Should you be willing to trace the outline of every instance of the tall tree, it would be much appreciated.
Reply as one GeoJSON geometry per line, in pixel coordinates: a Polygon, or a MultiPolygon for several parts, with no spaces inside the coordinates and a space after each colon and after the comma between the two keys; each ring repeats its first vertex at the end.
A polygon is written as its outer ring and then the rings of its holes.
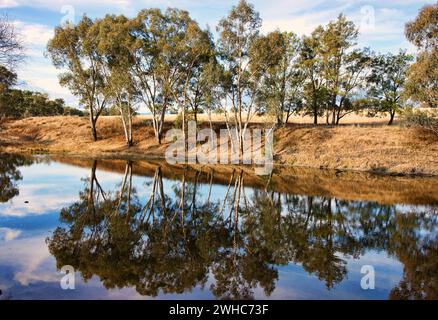
{"type": "Polygon", "coordinates": [[[438,108],[438,49],[435,49],[430,52],[427,51],[421,52],[417,55],[416,62],[410,66],[407,72],[407,79],[405,87],[407,95],[413,100],[424,104],[431,108],[438,108]]]}
{"type": "MultiPolygon", "coordinates": [[[[262,80],[268,68],[278,63],[280,58],[281,47],[277,46],[279,38],[274,34],[262,37],[259,34],[261,23],[261,18],[252,5],[248,4],[245,0],[241,0],[230,12],[228,16],[220,21],[217,30],[219,34],[218,49],[222,64],[227,75],[227,84],[223,87],[226,91],[227,101],[231,101],[231,114],[237,134],[239,154],[243,154],[244,137],[248,124],[252,118],[257,112],[256,99],[260,91],[262,80]]],[[[228,106],[224,106],[223,111],[228,112],[228,106]]]]}
{"type": "Polygon", "coordinates": [[[299,62],[301,67],[304,71],[306,80],[304,84],[304,90],[305,110],[307,114],[311,114],[313,117],[313,123],[318,125],[318,116],[322,115],[326,101],[327,93],[324,84],[322,61],[318,51],[320,41],[320,37],[323,30],[322,27],[319,27],[314,30],[310,36],[304,36],[300,54],[300,58],[299,62]]]}
{"type": "Polygon", "coordinates": [[[197,123],[198,118],[198,114],[201,111],[206,111],[210,114],[217,102],[215,92],[219,83],[221,75],[221,70],[216,58],[214,50],[212,50],[212,54],[207,62],[205,62],[197,68],[194,69],[193,76],[189,84],[187,97],[190,110],[194,117],[194,119],[197,123]]]}
{"type": "Polygon", "coordinates": [[[61,85],[68,87],[73,94],[78,97],[80,102],[88,110],[92,137],[95,142],[98,138],[96,124],[105,107],[107,102],[104,95],[104,85],[100,61],[101,58],[98,52],[98,47],[99,39],[92,35],[90,31],[94,23],[90,18],[84,16],[76,26],[69,24],[62,26],[58,26],[55,30],[55,34],[48,44],[47,49],[56,68],[66,70],[59,78],[61,85]]]}
{"type": "Polygon", "coordinates": [[[396,112],[402,109],[404,106],[402,95],[406,78],[406,73],[413,58],[413,56],[408,54],[404,51],[401,51],[397,54],[376,55],[373,60],[371,73],[368,78],[369,84],[368,94],[369,94],[373,102],[372,103],[378,112],[388,112],[390,117],[388,125],[393,123],[396,112]]]}
{"type": "Polygon", "coordinates": [[[22,62],[25,57],[24,52],[24,47],[19,35],[15,29],[14,25],[9,20],[6,14],[2,14],[0,17],[0,66],[6,67],[13,70],[17,65],[18,63],[22,62]]]}
{"type": "Polygon", "coordinates": [[[298,62],[301,46],[301,41],[294,33],[290,32],[279,33],[278,31],[273,34],[280,38],[278,49],[281,50],[281,58],[278,64],[272,67],[267,69],[267,73],[264,79],[260,97],[260,103],[265,104],[265,108],[267,112],[275,115],[278,126],[288,122],[289,118],[293,112],[298,110],[302,104],[302,89],[305,78],[305,74],[298,62]]]}
{"type": "Polygon", "coordinates": [[[367,78],[370,72],[372,61],[371,55],[368,49],[358,49],[349,53],[345,58],[339,86],[336,111],[336,125],[338,125],[340,120],[345,116],[353,112],[358,111],[361,106],[362,105],[355,100],[356,96],[361,97],[367,83],[367,78]]]}
{"type": "Polygon", "coordinates": [[[134,38],[130,45],[130,50],[134,57],[134,63],[130,71],[133,75],[136,90],[141,93],[141,99],[152,114],[152,120],[157,143],[161,143],[165,114],[169,107],[174,104],[186,105],[187,101],[184,97],[184,88],[187,88],[187,79],[191,78],[193,68],[202,54],[203,48],[199,41],[208,43],[207,35],[201,30],[195,21],[191,19],[187,11],[169,8],[163,13],[158,9],[142,10],[132,22],[133,26],[131,32],[134,38]]]}
{"type": "Polygon", "coordinates": [[[324,75],[326,88],[330,97],[330,105],[332,118],[331,123],[336,125],[336,116],[342,106],[339,104],[341,87],[344,80],[347,62],[349,58],[350,49],[355,45],[358,35],[358,30],[352,21],[347,20],[345,16],[341,14],[336,21],[331,21],[324,30],[320,29],[321,34],[319,38],[320,40],[319,52],[321,56],[322,64],[322,71],[324,75]]]}
{"type": "MultiPolygon", "coordinates": [[[[173,43],[170,43],[170,48],[166,48],[168,52],[168,56],[173,56],[174,64],[180,67],[174,71],[178,78],[175,88],[171,88],[173,94],[174,100],[178,104],[182,114],[182,128],[184,135],[186,135],[187,125],[187,111],[190,105],[194,107],[196,111],[198,102],[190,98],[192,91],[194,82],[196,82],[202,74],[204,69],[214,56],[213,44],[210,33],[202,30],[197,23],[189,18],[188,14],[184,13],[183,17],[188,21],[182,27],[184,36],[173,38],[173,43]]],[[[185,21],[181,20],[178,24],[185,21]]]]}
{"type": "Polygon", "coordinates": [[[421,9],[417,18],[413,21],[406,24],[405,32],[409,41],[416,45],[420,52],[417,56],[417,61],[408,69],[408,79],[406,85],[406,93],[414,100],[418,102],[425,103],[430,107],[438,107],[438,3],[434,4],[428,5],[421,9]]]}
{"type": "Polygon", "coordinates": [[[130,148],[133,144],[133,118],[137,104],[139,100],[139,95],[135,88],[134,81],[131,73],[126,71],[131,69],[134,63],[134,59],[129,50],[129,46],[132,36],[130,32],[131,25],[126,17],[122,16],[113,16],[107,15],[104,19],[96,21],[93,27],[90,31],[90,35],[99,39],[98,50],[100,67],[104,81],[104,94],[108,104],[112,104],[120,115],[125,137],[126,144],[130,148]]]}

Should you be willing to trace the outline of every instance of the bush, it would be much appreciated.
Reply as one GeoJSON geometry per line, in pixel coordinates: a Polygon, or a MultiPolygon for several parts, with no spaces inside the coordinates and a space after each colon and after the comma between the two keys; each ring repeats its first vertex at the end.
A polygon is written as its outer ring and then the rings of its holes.
{"type": "Polygon", "coordinates": [[[424,110],[409,108],[403,112],[402,116],[408,126],[417,127],[433,132],[434,134],[438,136],[438,110],[424,110]]]}
{"type": "MultiPolygon", "coordinates": [[[[183,113],[179,112],[173,123],[173,127],[176,129],[182,129],[182,114],[183,113]]],[[[186,121],[193,121],[194,119],[194,115],[191,113],[187,112],[186,115],[186,121]]],[[[199,121],[198,122],[199,124],[199,121]]]]}
{"type": "Polygon", "coordinates": [[[66,106],[63,99],[50,99],[47,94],[25,90],[15,89],[7,89],[0,92],[0,117],[17,118],[21,118],[43,116],[72,115],[83,116],[84,112],[80,110],[66,106]]]}

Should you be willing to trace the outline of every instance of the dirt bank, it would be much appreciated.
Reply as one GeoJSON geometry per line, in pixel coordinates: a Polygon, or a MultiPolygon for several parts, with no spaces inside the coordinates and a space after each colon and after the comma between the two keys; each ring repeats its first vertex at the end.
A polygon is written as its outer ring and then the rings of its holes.
{"type": "MultiPolygon", "coordinates": [[[[211,183],[220,184],[225,186],[229,185],[231,177],[243,171],[244,177],[244,185],[253,188],[268,190],[273,190],[280,193],[313,196],[318,196],[348,200],[357,200],[378,202],[382,204],[395,204],[434,205],[438,204],[438,179],[434,177],[418,177],[378,175],[367,172],[341,172],[334,170],[323,170],[308,168],[299,168],[276,166],[269,177],[255,175],[253,168],[238,166],[189,165],[192,170],[187,170],[181,165],[170,165],[163,161],[140,161],[133,162],[132,169],[133,175],[153,177],[158,166],[163,176],[168,179],[181,181],[184,174],[189,181],[196,180],[200,183],[207,184],[211,183]]],[[[127,161],[121,160],[97,160],[79,156],[75,157],[67,156],[54,156],[50,159],[67,164],[91,169],[94,160],[98,170],[122,174],[126,172],[127,161]]]]}
{"type": "MultiPolygon", "coordinates": [[[[275,161],[279,164],[303,167],[366,171],[395,174],[415,174],[438,175],[438,139],[429,133],[423,133],[411,128],[392,126],[363,124],[335,127],[300,125],[294,125],[277,130],[274,140],[275,161]]],[[[128,149],[125,145],[120,120],[113,117],[102,117],[98,123],[99,142],[91,141],[89,124],[86,119],[75,117],[42,117],[7,122],[1,127],[0,152],[21,153],[37,153],[70,154],[105,157],[132,156],[139,158],[158,158],[163,156],[168,144],[157,145],[154,139],[153,130],[148,120],[140,117],[134,122],[134,135],[135,145],[128,149]]],[[[173,125],[169,121],[168,128],[173,125]]]]}

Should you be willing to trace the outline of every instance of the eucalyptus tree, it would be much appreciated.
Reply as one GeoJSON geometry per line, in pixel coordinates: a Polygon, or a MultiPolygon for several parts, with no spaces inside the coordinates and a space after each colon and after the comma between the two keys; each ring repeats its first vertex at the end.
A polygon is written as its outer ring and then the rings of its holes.
{"type": "Polygon", "coordinates": [[[416,62],[411,65],[407,72],[407,79],[405,85],[405,92],[409,98],[416,102],[423,103],[430,108],[434,108],[438,107],[438,49],[433,50],[435,51],[429,52],[425,51],[418,54],[416,58],[416,62]]]}
{"type": "Polygon", "coordinates": [[[432,50],[438,48],[438,3],[426,5],[420,10],[418,15],[415,20],[407,23],[405,29],[405,33],[409,41],[410,41],[416,46],[420,49],[425,50],[432,50]]]}
{"type": "Polygon", "coordinates": [[[414,56],[408,54],[404,51],[401,51],[397,54],[381,54],[374,57],[371,72],[368,78],[368,92],[375,110],[379,112],[387,112],[390,117],[388,124],[389,126],[393,123],[396,112],[400,111],[404,106],[402,95],[406,78],[407,71],[414,56]]]}
{"type": "Polygon", "coordinates": [[[217,53],[214,46],[213,37],[209,30],[199,33],[198,45],[200,46],[198,63],[194,63],[186,91],[186,95],[189,109],[193,115],[196,122],[198,113],[208,110],[211,104],[215,104],[213,100],[214,95],[212,92],[219,83],[220,79],[220,70],[216,55],[217,53]],[[204,52],[201,51],[202,45],[204,52]]]}
{"type": "Polygon", "coordinates": [[[98,140],[96,125],[99,117],[105,109],[107,102],[104,93],[104,84],[100,61],[101,57],[98,51],[98,45],[100,40],[95,35],[90,33],[90,29],[94,26],[94,22],[89,18],[85,16],[75,26],[68,24],[56,27],[54,36],[49,42],[47,46],[47,50],[55,67],[65,71],[60,75],[59,80],[61,85],[67,87],[74,95],[78,97],[80,102],[87,110],[89,114],[89,120],[91,127],[91,134],[94,141],[98,140]]]}
{"type": "Polygon", "coordinates": [[[299,61],[301,67],[304,72],[305,80],[303,89],[303,93],[305,102],[305,110],[306,114],[311,114],[313,117],[313,123],[318,125],[318,118],[324,111],[323,107],[326,101],[327,92],[324,85],[325,83],[322,73],[322,61],[318,52],[322,27],[319,27],[314,30],[310,36],[304,36],[302,42],[299,61]]]}
{"type": "Polygon", "coordinates": [[[201,110],[207,112],[211,128],[212,126],[212,112],[217,110],[218,103],[220,105],[222,95],[220,88],[223,75],[223,70],[217,61],[216,57],[216,53],[213,48],[212,54],[208,62],[204,63],[198,68],[195,69],[193,76],[189,83],[187,96],[189,107],[194,116],[194,120],[197,122],[197,115],[201,110]]]}
{"type": "Polygon", "coordinates": [[[346,68],[346,64],[351,60],[350,52],[352,47],[356,45],[356,41],[358,37],[358,30],[352,21],[347,20],[345,16],[341,14],[335,21],[331,21],[325,28],[320,28],[320,44],[318,50],[321,58],[322,66],[322,71],[329,97],[329,107],[332,118],[331,123],[336,125],[336,116],[341,108],[339,104],[342,83],[346,81],[345,78],[349,76],[344,74],[352,69],[346,68]]]}
{"type": "Polygon", "coordinates": [[[278,31],[273,34],[280,38],[278,50],[281,50],[281,58],[278,64],[267,69],[266,77],[264,77],[262,91],[258,102],[264,104],[267,112],[273,114],[276,118],[277,124],[287,123],[291,114],[301,108],[302,102],[303,86],[306,74],[299,63],[299,56],[301,48],[301,40],[297,35],[291,32],[287,32],[281,33],[278,31]]]}
{"type": "Polygon", "coordinates": [[[363,106],[357,101],[359,101],[363,91],[366,90],[367,78],[370,73],[372,62],[372,58],[368,49],[358,49],[351,52],[345,57],[342,75],[339,87],[336,111],[336,125],[338,125],[340,120],[345,116],[353,112],[359,111],[363,106]]]}
{"type": "Polygon", "coordinates": [[[268,68],[278,63],[281,51],[278,45],[278,38],[273,34],[266,36],[260,36],[261,18],[252,5],[248,4],[245,0],[240,0],[237,6],[233,7],[228,16],[220,21],[217,28],[219,34],[218,49],[221,63],[227,76],[227,83],[223,87],[225,91],[227,99],[223,101],[224,105],[222,109],[226,114],[229,111],[226,102],[231,101],[231,114],[237,135],[238,143],[238,149],[241,156],[243,152],[243,143],[245,132],[249,122],[257,112],[256,99],[260,91],[262,80],[268,68]]]}
{"type": "Polygon", "coordinates": [[[128,19],[123,16],[113,16],[107,15],[104,19],[96,21],[90,32],[94,36],[100,40],[98,46],[98,51],[101,58],[99,62],[105,86],[104,91],[108,104],[113,104],[120,114],[126,142],[128,147],[133,146],[133,118],[139,99],[139,95],[135,88],[134,81],[131,73],[127,72],[135,62],[129,50],[129,44],[132,37],[130,30],[131,26],[128,19]]]}
{"type": "Polygon", "coordinates": [[[152,122],[157,143],[161,143],[163,129],[166,112],[170,106],[178,105],[184,110],[187,103],[187,94],[188,80],[193,76],[193,70],[209,47],[209,36],[201,30],[196,22],[191,19],[187,11],[170,8],[163,12],[158,9],[142,10],[131,22],[130,32],[132,39],[129,44],[129,50],[134,60],[129,70],[134,80],[134,86],[142,101],[152,114],[152,122]]]}
{"type": "Polygon", "coordinates": [[[408,40],[414,44],[420,51],[417,56],[416,62],[408,69],[408,78],[406,84],[406,93],[412,100],[426,104],[430,107],[438,107],[438,3],[425,6],[421,9],[416,19],[406,24],[405,32],[408,40]]]}
{"type": "Polygon", "coordinates": [[[199,94],[199,90],[205,90],[209,87],[199,88],[202,83],[200,77],[208,77],[205,73],[210,71],[207,67],[214,57],[213,43],[210,33],[202,30],[196,22],[189,17],[187,12],[175,10],[171,15],[181,30],[177,36],[173,37],[169,43],[169,47],[166,47],[166,52],[169,57],[168,61],[169,65],[174,64],[178,67],[174,69],[174,73],[177,78],[175,87],[170,88],[173,94],[174,100],[179,106],[182,116],[182,129],[185,136],[187,128],[187,110],[191,105],[197,111],[199,104],[199,99],[203,94],[199,94]],[[195,86],[195,92],[193,92],[193,86],[195,86]]]}

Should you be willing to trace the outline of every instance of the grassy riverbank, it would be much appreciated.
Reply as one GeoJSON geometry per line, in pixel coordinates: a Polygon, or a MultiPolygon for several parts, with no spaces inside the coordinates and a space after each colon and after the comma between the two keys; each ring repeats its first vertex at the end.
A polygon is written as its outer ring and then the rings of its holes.
{"type": "MultiPolygon", "coordinates": [[[[381,120],[374,123],[367,121],[358,125],[347,124],[338,127],[312,126],[304,123],[291,125],[277,130],[274,140],[275,163],[291,166],[345,170],[369,171],[392,174],[415,174],[438,175],[438,139],[431,134],[411,128],[406,128],[397,125],[388,127],[381,120]]],[[[152,127],[146,117],[138,117],[134,124],[134,146],[128,149],[125,145],[122,127],[117,117],[102,117],[98,123],[99,142],[92,142],[90,135],[90,128],[86,119],[77,117],[43,117],[39,118],[31,118],[4,123],[1,129],[0,144],[0,152],[19,153],[36,153],[69,154],[105,157],[132,156],[139,158],[162,158],[168,144],[156,145],[152,127]]],[[[167,127],[172,128],[173,122],[170,118],[167,127]]],[[[221,127],[220,122],[215,122],[216,129],[221,127]]]]}

